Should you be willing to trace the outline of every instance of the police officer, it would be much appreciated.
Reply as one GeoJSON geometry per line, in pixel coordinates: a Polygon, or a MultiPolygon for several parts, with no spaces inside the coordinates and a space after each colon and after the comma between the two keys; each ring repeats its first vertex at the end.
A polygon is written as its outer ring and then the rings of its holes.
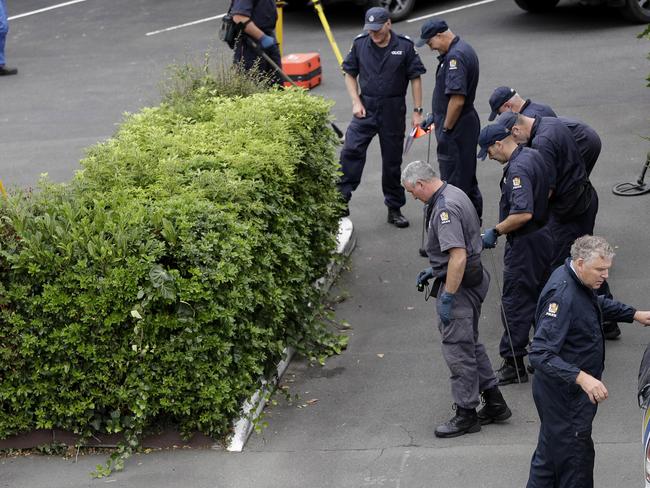
{"type": "Polygon", "coordinates": [[[476,157],[475,150],[480,129],[480,121],[474,106],[475,95],[479,77],[479,60],[473,48],[450,30],[444,20],[433,18],[424,23],[417,46],[427,45],[439,53],[435,87],[432,98],[432,116],[437,142],[437,154],[441,178],[464,191],[470,198],[480,218],[482,214],[482,198],[476,177],[476,157]]]}
{"type": "MultiPolygon", "coordinates": [[[[587,178],[588,178],[595,165],[600,153],[602,145],[600,137],[595,130],[585,123],[568,117],[556,117],[570,132],[580,156],[587,178]]],[[[579,226],[568,233],[562,232],[558,235],[565,235],[565,243],[560,253],[553,261],[554,268],[568,257],[571,240],[583,235],[593,233],[593,223],[589,224],[589,218],[583,227],[579,226]]],[[[609,340],[614,340],[619,338],[621,334],[620,328],[616,322],[604,321],[603,326],[605,338],[609,340]]],[[[607,279],[598,291],[598,295],[603,295],[610,299],[613,298],[607,279]]],[[[513,124],[516,119],[512,115],[501,118],[513,124]]],[[[516,114],[521,108],[515,104],[509,107],[516,114]]],[[[595,223],[595,213],[597,209],[597,195],[593,189],[596,201],[593,217],[595,223]]],[[[534,118],[536,116],[521,112],[521,114],[534,118]]],[[[556,163],[562,164],[561,160],[556,159],[556,163]]],[[[551,124],[549,122],[541,125],[551,124]]]]}
{"type": "Polygon", "coordinates": [[[538,150],[545,160],[551,190],[549,227],[554,241],[554,256],[550,266],[556,267],[562,264],[568,256],[572,242],[577,238],[586,234],[593,234],[594,225],[598,207],[598,198],[595,190],[588,179],[583,161],[574,139],[568,128],[558,118],[537,116],[531,118],[521,114],[506,112],[499,117],[499,123],[510,129],[515,141],[538,150]]]}
{"type": "Polygon", "coordinates": [[[451,373],[450,379],[452,396],[456,406],[456,415],[435,429],[436,437],[452,437],[480,431],[480,424],[503,421],[511,417],[511,412],[501,394],[491,364],[484,347],[479,341],[478,325],[482,303],[487,293],[490,277],[481,264],[480,253],[482,249],[479,218],[472,203],[464,192],[438,178],[431,166],[421,161],[413,161],[402,172],[402,185],[413,197],[427,204],[427,238],[426,249],[431,266],[420,273],[417,278],[418,288],[427,286],[430,279],[434,279],[432,294],[437,297],[438,327],[442,337],[442,352],[451,373]],[[479,394],[483,395],[486,404],[477,414],[476,408],[479,404],[479,394]]]}
{"type": "Polygon", "coordinates": [[[494,248],[499,235],[506,235],[503,278],[502,305],[502,318],[504,329],[499,348],[500,355],[504,360],[502,366],[495,372],[500,385],[528,382],[528,378],[523,359],[527,353],[526,348],[529,342],[529,334],[534,322],[535,307],[542,287],[550,273],[549,264],[552,257],[553,241],[547,225],[549,185],[543,158],[537,150],[517,145],[509,131],[499,123],[483,127],[479,137],[480,151],[477,158],[485,159],[486,155],[504,165],[499,208],[499,224],[485,231],[482,245],[487,249],[494,248]]]}
{"type": "Polygon", "coordinates": [[[422,122],[422,100],[421,77],[426,71],[410,38],[392,32],[389,11],[380,7],[373,7],[366,12],[364,28],[366,32],[357,36],[342,65],[347,90],[352,102],[353,118],[346,132],[345,141],[340,157],[342,176],[338,184],[339,189],[345,201],[349,201],[352,193],[359,185],[366,160],[367,148],[375,134],[379,135],[382,159],[382,187],[385,204],[388,208],[388,222],[400,228],[408,227],[409,223],[399,210],[405,203],[404,190],[400,184],[400,174],[405,128],[405,117],[406,111],[405,96],[410,81],[413,101],[412,124],[417,125],[422,122]]]}
{"type": "Polygon", "coordinates": [[[509,111],[533,117],[537,115],[544,117],[555,117],[557,116],[550,106],[543,104],[534,102],[529,99],[524,100],[513,88],[505,86],[500,86],[494,90],[489,99],[489,103],[491,110],[488,120],[493,121],[498,114],[509,111]]]}
{"type": "Polygon", "coordinates": [[[585,165],[587,175],[590,175],[601,151],[602,145],[600,138],[593,128],[578,120],[566,117],[559,118],[550,106],[532,101],[528,99],[524,100],[514,89],[506,86],[502,86],[495,89],[489,100],[491,111],[488,120],[492,121],[497,115],[508,111],[525,115],[532,118],[536,116],[545,117],[558,117],[570,131],[577,145],[585,165]]]}
{"type": "Polygon", "coordinates": [[[19,71],[15,68],[10,68],[5,65],[5,47],[6,37],[9,30],[8,17],[6,5],[6,0],[0,0],[0,76],[15,75],[19,71]]]}
{"type": "Polygon", "coordinates": [[[602,149],[602,143],[600,137],[594,129],[582,121],[566,117],[557,117],[570,131],[575,141],[584,164],[587,175],[589,177],[593,169],[602,149]]]}
{"type": "Polygon", "coordinates": [[[276,84],[282,84],[282,78],[276,71],[260,54],[260,50],[264,51],[280,68],[281,64],[281,57],[278,44],[275,38],[275,27],[277,19],[277,13],[275,0],[233,0],[230,11],[233,18],[233,22],[240,25],[242,32],[235,44],[234,51],[234,64],[240,64],[244,69],[249,70],[258,63],[259,69],[269,77],[270,81],[276,84]],[[257,44],[257,48],[253,47],[250,40],[257,44]]]}
{"type": "Polygon", "coordinates": [[[600,326],[600,313],[609,319],[630,322],[635,320],[646,326],[650,324],[650,312],[640,311],[616,301],[595,294],[594,290],[607,278],[614,254],[610,245],[602,237],[584,236],[575,241],[571,248],[571,255],[562,266],[556,269],[543,289],[536,310],[536,327],[529,358],[536,371],[532,385],[533,397],[541,421],[537,447],[532,458],[527,488],[593,488],[594,447],[591,436],[593,420],[599,403],[608,398],[608,390],[601,381],[604,364],[604,344],[600,326]]]}

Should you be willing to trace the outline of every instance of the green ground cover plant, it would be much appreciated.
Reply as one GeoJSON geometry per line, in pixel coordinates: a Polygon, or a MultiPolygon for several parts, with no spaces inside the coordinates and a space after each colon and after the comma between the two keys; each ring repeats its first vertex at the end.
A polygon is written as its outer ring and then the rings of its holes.
{"type": "Polygon", "coordinates": [[[63,428],[87,438],[96,433],[124,433],[126,441],[101,475],[121,466],[125,454],[137,446],[142,435],[172,425],[187,434],[197,430],[218,439],[227,435],[244,399],[256,390],[260,376],[269,375],[287,345],[313,358],[339,352],[345,341],[329,332],[318,320],[320,296],[312,284],[325,273],[335,245],[341,206],[336,188],[335,137],[329,126],[329,103],[300,90],[271,90],[239,73],[216,74],[186,68],[160,105],[126,117],[114,137],[91,148],[73,179],[64,185],[41,181],[37,192],[15,192],[0,204],[0,438],[35,429],[63,428]]]}

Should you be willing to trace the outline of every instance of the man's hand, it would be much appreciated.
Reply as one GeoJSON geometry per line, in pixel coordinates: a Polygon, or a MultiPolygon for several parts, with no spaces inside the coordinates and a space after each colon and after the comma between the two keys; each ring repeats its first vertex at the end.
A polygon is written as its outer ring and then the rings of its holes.
{"type": "Polygon", "coordinates": [[[424,120],[424,116],[420,113],[414,111],[412,117],[412,127],[416,127],[420,125],[421,125],[424,120]]]}
{"type": "Polygon", "coordinates": [[[637,311],[634,315],[634,320],[640,323],[645,326],[650,326],[650,311],[637,311]]]}
{"type": "Polygon", "coordinates": [[[419,290],[424,291],[420,289],[429,284],[429,280],[433,278],[434,275],[432,267],[428,267],[421,271],[417,276],[416,283],[419,290]]]}
{"type": "Polygon", "coordinates": [[[590,401],[595,404],[602,402],[608,398],[608,392],[604,384],[599,380],[581,370],[576,379],[576,384],[578,384],[589,397],[590,401]]]}
{"type": "Polygon", "coordinates": [[[360,100],[358,101],[354,101],[352,106],[353,116],[357,118],[365,118],[366,116],[366,110],[364,106],[360,100]]]}
{"type": "Polygon", "coordinates": [[[495,248],[497,243],[498,235],[495,228],[492,228],[485,231],[482,238],[483,242],[483,249],[490,249],[495,248]]]}
{"type": "Polygon", "coordinates": [[[443,325],[446,326],[451,322],[451,310],[455,295],[446,291],[441,293],[439,301],[437,308],[438,314],[443,325]]]}
{"type": "Polygon", "coordinates": [[[262,49],[267,50],[272,47],[275,43],[275,39],[271,36],[265,34],[260,38],[259,38],[258,42],[260,46],[262,49]]]}

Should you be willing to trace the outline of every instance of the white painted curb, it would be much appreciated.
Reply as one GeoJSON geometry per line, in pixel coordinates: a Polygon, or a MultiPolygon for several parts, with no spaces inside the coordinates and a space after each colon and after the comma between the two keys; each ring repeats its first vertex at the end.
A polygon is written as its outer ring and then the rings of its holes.
{"type": "MultiPolygon", "coordinates": [[[[233,452],[241,452],[245,445],[254,427],[252,420],[258,417],[266,404],[268,394],[277,381],[283,376],[293,356],[294,352],[292,348],[287,348],[283,351],[284,359],[277,364],[277,374],[273,380],[263,380],[260,388],[255,392],[251,398],[244,402],[240,418],[234,423],[233,432],[228,439],[226,450],[233,452]]],[[[337,248],[336,253],[341,256],[349,256],[356,245],[356,239],[352,222],[347,216],[339,220],[339,230],[337,238],[337,248]]],[[[340,259],[333,259],[328,266],[327,274],[316,282],[315,286],[327,291],[332,285],[341,270],[342,263],[340,259]]],[[[221,447],[215,444],[215,448],[221,447]]]]}

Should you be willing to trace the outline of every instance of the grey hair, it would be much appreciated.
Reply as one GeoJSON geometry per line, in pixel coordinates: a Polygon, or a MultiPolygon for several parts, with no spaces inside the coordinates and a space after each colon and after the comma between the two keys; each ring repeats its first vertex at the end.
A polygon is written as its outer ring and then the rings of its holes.
{"type": "Polygon", "coordinates": [[[571,247],[570,254],[573,261],[580,259],[587,261],[600,257],[606,259],[612,259],[615,255],[614,251],[610,244],[602,237],[598,236],[585,235],[575,240],[571,247]]]}
{"type": "Polygon", "coordinates": [[[407,165],[402,172],[401,177],[401,184],[407,183],[412,186],[416,184],[417,181],[429,181],[437,177],[437,174],[433,168],[427,163],[420,160],[416,160],[407,165]]]}

